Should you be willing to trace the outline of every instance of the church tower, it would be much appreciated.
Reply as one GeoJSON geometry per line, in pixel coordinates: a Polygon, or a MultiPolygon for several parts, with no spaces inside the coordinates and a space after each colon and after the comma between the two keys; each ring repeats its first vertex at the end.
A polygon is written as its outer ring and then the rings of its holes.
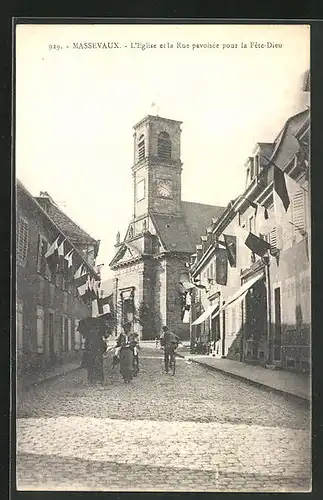
{"type": "Polygon", "coordinates": [[[118,233],[115,247],[117,251],[109,266],[114,272],[114,302],[116,333],[120,333],[126,323],[131,324],[131,329],[136,332],[144,339],[153,339],[165,323],[183,339],[189,338],[189,324],[184,318],[183,293],[181,289],[182,275],[187,275],[187,262],[199,243],[201,235],[215,218],[222,213],[223,207],[183,201],[181,197],[181,174],[182,170],[180,138],[182,122],[157,116],[148,115],[134,126],[134,152],[132,169],[133,183],[133,211],[123,240],[118,233]]]}
{"type": "Polygon", "coordinates": [[[156,116],[149,115],[134,126],[134,162],[132,167],[134,184],[134,221],[151,212],[162,214],[177,215],[181,213],[181,176],[182,164],[180,156],[180,150],[181,122],[156,116]]]}

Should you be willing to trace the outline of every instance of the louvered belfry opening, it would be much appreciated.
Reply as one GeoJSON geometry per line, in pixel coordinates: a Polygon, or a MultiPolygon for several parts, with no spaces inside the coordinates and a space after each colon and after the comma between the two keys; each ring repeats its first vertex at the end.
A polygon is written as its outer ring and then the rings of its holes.
{"type": "Polygon", "coordinates": [[[167,160],[171,159],[171,141],[168,133],[166,132],[161,132],[158,137],[158,157],[162,160],[167,160]]]}
{"type": "Polygon", "coordinates": [[[145,142],[144,135],[141,135],[139,139],[138,148],[138,157],[139,161],[143,160],[145,157],[145,142]]]}

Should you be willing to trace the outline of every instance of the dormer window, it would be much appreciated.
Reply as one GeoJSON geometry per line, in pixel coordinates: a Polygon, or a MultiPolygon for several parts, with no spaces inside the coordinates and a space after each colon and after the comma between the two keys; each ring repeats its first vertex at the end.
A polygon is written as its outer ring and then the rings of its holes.
{"type": "Polygon", "coordinates": [[[158,137],[158,157],[162,160],[167,160],[171,159],[171,141],[168,133],[166,132],[161,132],[158,137]]]}
{"type": "Polygon", "coordinates": [[[141,135],[139,139],[138,146],[138,157],[139,161],[143,160],[145,157],[145,140],[144,135],[141,135]]]}

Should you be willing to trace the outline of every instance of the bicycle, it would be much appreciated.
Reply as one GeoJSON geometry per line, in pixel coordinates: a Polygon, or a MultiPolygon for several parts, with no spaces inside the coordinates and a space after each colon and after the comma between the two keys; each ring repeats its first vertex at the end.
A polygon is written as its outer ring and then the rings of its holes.
{"type": "Polygon", "coordinates": [[[176,368],[176,355],[175,351],[171,351],[169,361],[169,367],[171,370],[172,376],[176,375],[175,374],[176,368]]]}
{"type": "Polygon", "coordinates": [[[166,373],[168,373],[168,369],[170,369],[172,374],[172,376],[174,376],[176,371],[176,356],[175,349],[170,349],[169,352],[169,359],[167,368],[165,362],[165,369],[166,373]]]}

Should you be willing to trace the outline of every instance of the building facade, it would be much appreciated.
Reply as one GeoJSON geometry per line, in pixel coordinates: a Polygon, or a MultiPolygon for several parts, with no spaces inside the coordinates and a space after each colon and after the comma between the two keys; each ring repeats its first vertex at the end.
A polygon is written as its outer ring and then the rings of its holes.
{"type": "Polygon", "coordinates": [[[310,288],[311,277],[310,264],[310,241],[309,146],[310,114],[308,108],[289,118],[273,144],[259,143],[246,163],[246,188],[243,194],[231,202],[209,232],[201,238],[191,270],[192,278],[205,288],[194,289],[191,312],[191,343],[209,344],[214,355],[251,363],[275,365],[284,369],[309,370],[310,366],[311,305],[310,288]],[[281,176],[282,171],[288,197],[283,211],[279,206],[277,173],[281,176]],[[254,252],[246,243],[243,234],[256,236],[254,252]]]}
{"type": "Polygon", "coordinates": [[[183,323],[182,312],[181,277],[186,270],[186,264],[194,250],[203,227],[210,224],[212,219],[216,220],[223,211],[223,207],[181,201],[181,176],[182,168],[180,144],[181,132],[181,122],[156,116],[147,116],[134,127],[134,162],[132,167],[133,185],[133,214],[123,242],[117,234],[116,253],[110,265],[114,273],[114,286],[113,290],[116,318],[116,333],[120,332],[124,323],[130,322],[134,331],[144,338],[153,338],[160,332],[162,325],[166,324],[182,338],[189,338],[189,323],[183,323]]]}
{"type": "Polygon", "coordinates": [[[16,277],[16,344],[18,376],[23,378],[28,373],[43,371],[53,366],[79,357],[84,343],[77,328],[79,320],[92,315],[92,301],[81,297],[74,282],[67,279],[62,273],[52,274],[45,257],[47,250],[54,240],[59,237],[64,241],[65,248],[73,251],[73,273],[82,263],[90,278],[100,279],[93,265],[95,261],[91,252],[83,252],[85,238],[88,245],[96,246],[97,242],[84,232],[83,241],[79,249],[75,240],[72,242],[67,233],[74,229],[81,236],[81,229],[61,212],[61,217],[69,221],[69,231],[65,232],[67,228],[59,222],[55,223],[49,212],[55,210],[57,215],[61,211],[47,195],[43,198],[34,198],[18,179],[16,190],[16,211],[17,233],[16,246],[17,254],[16,277]]]}

